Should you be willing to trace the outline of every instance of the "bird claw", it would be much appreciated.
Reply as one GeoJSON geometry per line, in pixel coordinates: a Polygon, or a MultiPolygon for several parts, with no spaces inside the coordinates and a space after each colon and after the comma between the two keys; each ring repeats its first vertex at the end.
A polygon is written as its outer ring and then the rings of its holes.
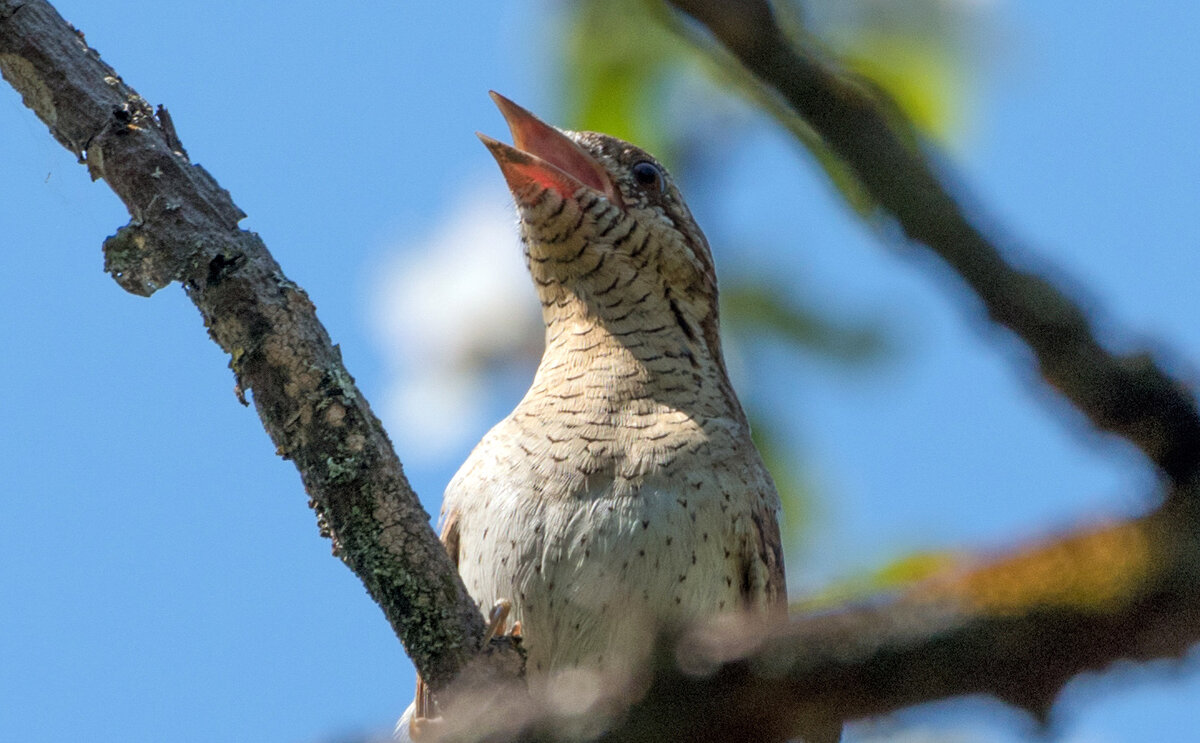
{"type": "MultiPolygon", "coordinates": [[[[408,732],[410,741],[437,741],[445,727],[444,719],[436,713],[436,702],[422,679],[418,674],[416,696],[412,713],[408,721],[408,732]]],[[[513,623],[511,630],[506,633],[505,629],[512,610],[512,602],[503,598],[496,601],[490,609],[482,645],[486,647],[494,638],[505,635],[515,638],[521,637],[521,625],[519,621],[513,623]]]]}
{"type": "Polygon", "coordinates": [[[503,631],[512,608],[512,604],[510,600],[501,598],[494,603],[489,613],[489,620],[483,640],[483,645],[487,645],[494,638],[499,635],[504,635],[503,631]]]}

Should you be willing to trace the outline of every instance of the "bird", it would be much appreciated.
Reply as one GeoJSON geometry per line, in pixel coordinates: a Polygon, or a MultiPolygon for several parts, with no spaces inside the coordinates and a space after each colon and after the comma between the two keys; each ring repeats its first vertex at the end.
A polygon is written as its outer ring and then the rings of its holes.
{"type": "Polygon", "coordinates": [[[484,436],[446,487],[440,535],[470,595],[483,607],[509,606],[526,654],[526,677],[532,693],[545,693],[562,674],[583,669],[612,678],[626,677],[647,661],[659,627],[748,611],[774,616],[786,613],[786,582],[779,526],[781,505],[777,490],[753,442],[747,418],[731,384],[720,345],[717,282],[710,248],[667,170],[650,153],[610,135],[557,129],[498,93],[490,93],[512,132],[512,145],[478,134],[498,164],[516,204],[525,260],[540,302],[545,329],[545,349],[529,390],[513,411],[484,436]]]}

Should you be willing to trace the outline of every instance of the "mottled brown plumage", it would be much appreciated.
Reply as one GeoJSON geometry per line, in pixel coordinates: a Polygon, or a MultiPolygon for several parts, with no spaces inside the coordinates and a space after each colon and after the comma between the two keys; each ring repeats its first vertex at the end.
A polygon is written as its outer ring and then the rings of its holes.
{"type": "Polygon", "coordinates": [[[664,168],[644,151],[608,135],[558,131],[504,98],[493,94],[513,133],[514,147],[482,136],[505,175],[517,205],[526,258],[541,303],[546,330],[544,355],[525,399],[484,437],[447,487],[443,510],[443,537],[472,596],[485,608],[498,599],[509,599],[521,628],[531,689],[543,688],[559,672],[579,668],[621,675],[644,660],[656,628],[663,622],[691,621],[747,608],[782,612],[787,602],[778,526],[779,500],[771,479],[751,441],[749,429],[726,372],[719,341],[716,280],[708,245],[664,168]]]}

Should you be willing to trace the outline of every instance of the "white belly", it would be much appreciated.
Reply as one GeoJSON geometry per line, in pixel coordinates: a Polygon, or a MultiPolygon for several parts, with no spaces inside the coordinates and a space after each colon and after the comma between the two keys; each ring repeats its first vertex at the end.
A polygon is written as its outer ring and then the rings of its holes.
{"type": "Polygon", "coordinates": [[[529,677],[574,667],[621,671],[644,658],[662,622],[689,621],[741,608],[743,586],[742,547],[738,542],[735,514],[715,486],[704,493],[680,483],[660,483],[658,488],[643,487],[637,494],[618,496],[603,493],[587,499],[534,497],[511,491],[493,492],[485,507],[458,512],[459,570],[469,591],[485,608],[501,597],[513,602],[514,619],[521,622],[529,677]]]}

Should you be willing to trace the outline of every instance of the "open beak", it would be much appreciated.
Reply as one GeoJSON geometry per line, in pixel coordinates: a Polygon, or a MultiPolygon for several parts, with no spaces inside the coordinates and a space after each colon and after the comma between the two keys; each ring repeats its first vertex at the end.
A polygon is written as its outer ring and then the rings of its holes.
{"type": "Polygon", "coordinates": [[[531,185],[539,189],[552,188],[565,198],[571,197],[583,185],[604,194],[613,204],[621,204],[612,181],[601,165],[588,153],[560,130],[541,121],[530,112],[497,93],[490,90],[491,96],[509,125],[514,144],[511,146],[482,134],[477,134],[496,159],[513,193],[518,194],[531,185]]]}

